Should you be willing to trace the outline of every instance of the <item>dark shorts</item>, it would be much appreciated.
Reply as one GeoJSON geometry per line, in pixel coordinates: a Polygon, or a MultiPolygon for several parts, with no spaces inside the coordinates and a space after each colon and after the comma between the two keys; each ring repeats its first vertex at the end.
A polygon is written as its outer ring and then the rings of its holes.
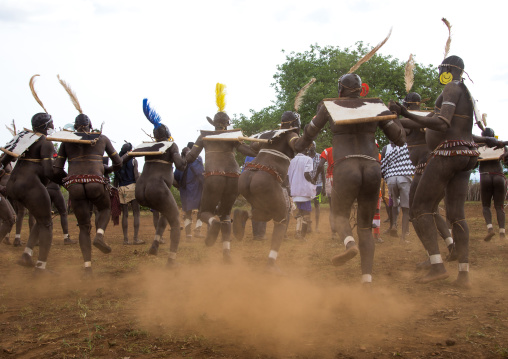
{"type": "Polygon", "coordinates": [[[310,212],[312,211],[311,201],[308,201],[304,202],[295,202],[297,209],[310,212]]]}
{"type": "Polygon", "coordinates": [[[322,190],[322,186],[316,186],[316,196],[317,198],[320,194],[322,190]]]}

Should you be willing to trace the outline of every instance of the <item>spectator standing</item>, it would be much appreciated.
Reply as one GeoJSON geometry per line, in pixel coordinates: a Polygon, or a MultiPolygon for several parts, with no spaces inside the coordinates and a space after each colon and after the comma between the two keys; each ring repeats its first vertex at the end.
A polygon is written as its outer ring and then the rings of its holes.
{"type": "MultiPolygon", "coordinates": [[[[184,225],[187,241],[192,240],[192,231],[191,227],[192,223],[192,211],[200,209],[204,178],[204,166],[201,156],[198,156],[194,162],[188,163],[183,171],[176,169],[174,173],[174,178],[178,185],[182,207],[184,214],[184,225]]],[[[198,212],[196,224],[194,231],[194,236],[199,237],[200,235],[200,230],[203,222],[199,219],[200,213],[198,212]]],[[[190,150],[195,144],[190,141],[182,151],[182,159],[190,150]]]]}
{"type": "Polygon", "coordinates": [[[381,154],[381,169],[383,177],[387,183],[393,204],[392,211],[392,226],[389,234],[394,237],[398,237],[398,230],[397,232],[399,208],[400,207],[402,211],[402,230],[400,240],[401,243],[407,243],[406,239],[409,233],[409,191],[411,186],[411,182],[415,167],[413,165],[410,159],[407,144],[401,147],[397,147],[393,142],[384,147],[381,154]]]}
{"type": "Polygon", "coordinates": [[[325,177],[324,166],[319,167],[320,159],[321,158],[320,154],[316,153],[316,144],[317,143],[313,142],[310,148],[308,153],[309,157],[313,159],[313,170],[311,176],[316,186],[316,194],[313,199],[315,211],[315,224],[316,232],[319,232],[320,204],[320,196],[323,189],[323,181],[325,177]]]}
{"type": "Polygon", "coordinates": [[[138,202],[135,197],[135,191],[136,181],[139,177],[137,160],[133,157],[128,156],[127,152],[131,151],[133,147],[131,143],[126,142],[122,147],[119,154],[122,159],[123,166],[120,170],[115,172],[114,182],[114,186],[118,187],[119,195],[119,199],[122,211],[122,227],[124,238],[123,244],[126,245],[130,244],[128,237],[128,227],[129,205],[131,205],[134,219],[134,236],[132,244],[139,245],[146,243],[138,238],[140,223],[140,207],[138,202]]]}
{"type": "Polygon", "coordinates": [[[297,208],[297,212],[296,217],[297,221],[296,230],[296,238],[304,240],[307,232],[311,224],[311,219],[310,214],[312,209],[311,200],[315,197],[316,187],[313,183],[311,176],[313,169],[313,160],[307,154],[300,152],[291,161],[288,170],[288,177],[290,188],[291,196],[297,208]]]}

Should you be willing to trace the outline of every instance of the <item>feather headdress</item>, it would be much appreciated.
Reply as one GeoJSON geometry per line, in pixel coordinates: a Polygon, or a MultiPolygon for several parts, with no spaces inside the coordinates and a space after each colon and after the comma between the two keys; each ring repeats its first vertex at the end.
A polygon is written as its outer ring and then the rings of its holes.
{"type": "Polygon", "coordinates": [[[72,103],[79,113],[82,114],[83,112],[81,108],[78,100],[75,94],[67,83],[61,79],[59,75],[57,75],[57,77],[60,83],[64,88],[70,97],[72,103]]]}
{"type": "Polygon", "coordinates": [[[303,101],[303,97],[304,97],[307,91],[310,87],[316,80],[316,78],[312,78],[307,84],[300,89],[295,98],[294,107],[294,108],[297,113],[303,101]]]}
{"type": "Polygon", "coordinates": [[[15,136],[17,134],[16,127],[14,119],[12,121],[12,127],[10,127],[6,125],[5,125],[7,129],[12,135],[13,136],[15,136]]]}
{"type": "Polygon", "coordinates": [[[46,113],[48,113],[44,106],[42,102],[39,98],[36,92],[34,87],[35,79],[37,76],[41,76],[37,74],[32,76],[29,82],[30,89],[35,99],[43,109],[46,113]]]}
{"type": "Polygon", "coordinates": [[[160,116],[155,110],[151,108],[147,98],[143,99],[143,111],[147,119],[154,125],[154,129],[160,128],[161,124],[161,120],[160,116]]]}
{"type": "Polygon", "coordinates": [[[445,45],[444,57],[445,59],[448,55],[450,49],[451,39],[451,25],[449,21],[445,18],[442,18],[443,23],[445,24],[448,30],[449,34],[448,38],[445,45]]]}
{"type": "Polygon", "coordinates": [[[217,82],[215,91],[216,97],[216,103],[218,108],[218,112],[224,112],[224,111],[226,104],[225,97],[226,93],[225,88],[226,90],[226,85],[217,82]]]}
{"type": "Polygon", "coordinates": [[[415,64],[414,59],[412,54],[410,54],[410,56],[406,64],[405,69],[405,75],[404,79],[405,81],[406,93],[409,93],[414,83],[414,72],[415,64]]]}
{"type": "Polygon", "coordinates": [[[392,28],[390,28],[390,30],[386,38],[375,47],[361,59],[350,69],[348,73],[350,74],[356,71],[361,65],[369,60],[382,46],[386,43],[390,36],[391,36],[392,28]]]}

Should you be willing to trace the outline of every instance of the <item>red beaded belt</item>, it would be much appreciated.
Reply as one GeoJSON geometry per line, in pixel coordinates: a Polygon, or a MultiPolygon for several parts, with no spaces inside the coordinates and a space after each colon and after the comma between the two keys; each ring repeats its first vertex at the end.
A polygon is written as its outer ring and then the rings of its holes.
{"type": "Polygon", "coordinates": [[[502,173],[498,172],[480,172],[480,175],[488,174],[489,175],[494,175],[503,176],[501,177],[505,178],[505,175],[502,173]]]}
{"type": "Polygon", "coordinates": [[[62,183],[63,185],[66,189],[72,185],[74,184],[99,183],[106,185],[109,184],[109,180],[105,177],[104,176],[92,175],[72,175],[67,177],[63,178],[62,183]]]}
{"type": "Polygon", "coordinates": [[[478,144],[472,142],[460,140],[447,140],[442,143],[438,146],[436,148],[432,153],[433,156],[443,156],[447,157],[456,156],[464,156],[477,157],[481,154],[477,149],[470,150],[472,149],[462,150],[456,150],[448,149],[458,146],[465,146],[474,148],[478,148],[478,144]]]}
{"type": "Polygon", "coordinates": [[[275,177],[278,182],[282,184],[283,180],[279,173],[274,169],[271,167],[264,165],[250,162],[245,165],[245,169],[251,171],[255,171],[260,170],[266,172],[275,177]]]}
{"type": "Polygon", "coordinates": [[[119,225],[119,218],[121,210],[119,199],[118,189],[110,185],[109,179],[103,176],[93,175],[88,175],[73,175],[63,178],[62,184],[67,190],[71,185],[76,184],[99,183],[105,185],[110,197],[111,205],[111,215],[114,225],[119,225]]]}
{"type": "Polygon", "coordinates": [[[423,174],[425,168],[427,164],[426,162],[422,162],[424,163],[420,163],[415,167],[415,171],[414,173],[415,175],[419,175],[423,174]]]}

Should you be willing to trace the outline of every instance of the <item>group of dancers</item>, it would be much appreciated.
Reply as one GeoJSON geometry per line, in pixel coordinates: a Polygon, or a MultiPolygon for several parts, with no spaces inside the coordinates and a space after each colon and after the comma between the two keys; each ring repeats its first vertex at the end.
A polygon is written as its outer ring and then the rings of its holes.
{"type": "Polygon", "coordinates": [[[135,182],[135,198],[140,205],[153,209],[161,214],[149,252],[156,256],[166,223],[170,226],[170,245],[167,267],[175,267],[181,231],[178,206],[170,190],[174,182],[173,165],[180,171],[198,159],[203,150],[206,157],[199,219],[208,225],[205,244],[212,247],[221,233],[223,258],[226,263],[231,263],[232,206],[240,193],[252,207],[252,221],[274,223],[266,269],[275,273],[281,272],[276,262],[286,230],[290,190],[287,185],[287,174],[291,159],[297,154],[307,151],[327,123],[333,135],[333,180],[331,192],[331,226],[346,249],[332,257],[331,262],[337,266],[344,265],[359,253],[361,260],[362,283],[371,284],[375,244],[372,233],[372,224],[378,202],[381,179],[379,151],[374,137],[378,128],[398,147],[406,143],[419,152],[411,193],[410,217],[416,232],[429,256],[428,271],[417,281],[425,283],[449,277],[442,259],[437,239],[438,205],[443,198],[446,205],[446,217],[451,226],[453,246],[448,245],[458,262],[458,276],[454,284],[469,288],[469,233],[464,211],[464,205],[471,171],[477,164],[479,143],[499,148],[504,144],[485,132],[483,137],[472,135],[474,102],[463,80],[464,62],[459,56],[447,56],[439,66],[439,80],[444,86],[432,111],[424,115],[413,110],[422,102],[414,93],[409,93],[402,105],[393,100],[384,111],[364,115],[361,121],[341,118],[345,108],[364,111],[366,104],[379,105],[376,101],[361,98],[362,80],[354,71],[370,57],[362,59],[338,80],[338,99],[324,99],[317,105],[317,113],[301,132],[300,117],[297,110],[283,112],[279,129],[250,137],[238,136],[238,130],[227,130],[231,120],[225,111],[224,85],[218,84],[216,90],[218,111],[209,123],[214,126],[214,131],[202,131],[191,147],[180,151],[169,130],[147,100],[143,99],[143,113],[153,125],[153,143],[119,155],[106,135],[93,131],[91,120],[83,112],[75,94],[64,81],[60,80],[79,113],[75,120],[73,132],[88,140],[76,141],[63,140],[55,158],[53,144],[48,138],[54,125],[33,87],[34,76],[30,82],[32,92],[44,111],[32,117],[32,130],[26,136],[38,137],[19,154],[6,149],[1,161],[1,175],[9,177],[0,198],[0,238],[10,231],[17,218],[6,197],[14,200],[29,210],[35,219],[26,247],[19,261],[23,265],[35,267],[35,273],[45,273],[53,235],[52,230],[51,201],[46,186],[50,180],[65,187],[79,228],[79,243],[83,257],[85,274],[92,274],[91,249],[92,244],[103,253],[111,253],[111,248],[105,240],[105,231],[118,200],[118,190],[109,183],[108,174],[119,170],[132,156],[145,156],[144,167],[135,182]],[[357,204],[357,235],[355,239],[350,222],[350,213],[355,200],[357,204]],[[235,157],[237,151],[253,158],[241,172],[235,157]],[[92,241],[90,203],[96,208],[96,231],[92,241]],[[37,261],[32,260],[33,248],[36,243],[40,246],[37,261]],[[112,160],[112,166],[103,165],[104,153],[112,160]],[[13,160],[17,163],[10,173],[6,169],[13,160]]]}

